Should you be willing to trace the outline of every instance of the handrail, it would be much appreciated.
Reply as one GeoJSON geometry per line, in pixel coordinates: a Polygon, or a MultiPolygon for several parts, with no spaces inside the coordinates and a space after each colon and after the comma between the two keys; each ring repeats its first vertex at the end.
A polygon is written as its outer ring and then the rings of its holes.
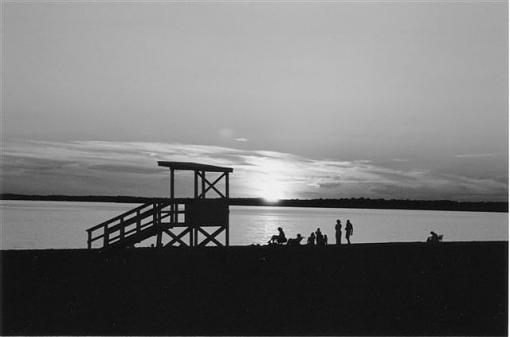
{"type": "Polygon", "coordinates": [[[143,212],[137,213],[137,216],[129,218],[110,227],[106,227],[106,228],[109,232],[113,232],[117,230],[121,227],[126,227],[132,224],[138,220],[144,219],[152,215],[155,209],[157,210],[160,207],[156,207],[156,208],[146,210],[143,212]]]}
{"type": "MultiPolygon", "coordinates": [[[[118,235],[109,237],[109,242],[119,239],[126,239],[131,237],[134,236],[130,234],[134,233],[138,233],[137,232],[136,228],[134,228],[124,232],[124,236],[123,236],[119,233],[118,235]]],[[[141,227],[144,229],[151,226],[153,223],[152,221],[141,227]]],[[[161,219],[163,219],[170,216],[171,215],[165,215],[167,216],[162,216],[161,219]]],[[[118,230],[110,232],[110,233],[114,232],[118,232],[116,231],[118,230]]]]}
{"type": "Polygon", "coordinates": [[[148,206],[154,205],[153,204],[153,202],[148,202],[144,204],[128,211],[117,216],[97,225],[86,230],[86,231],[90,232],[105,226],[122,218],[133,213],[135,213],[144,208],[148,206]]]}
{"type": "MultiPolygon", "coordinates": [[[[149,204],[145,204],[130,211],[122,214],[102,223],[102,224],[96,226],[86,231],[92,231],[103,228],[108,230],[109,233],[117,230],[122,223],[125,227],[133,223],[138,219],[142,220],[152,215],[155,210],[159,210],[169,205],[170,204],[160,204],[151,210],[147,210],[142,213],[137,212],[148,206],[154,206],[154,202],[149,204]],[[111,227],[108,227],[107,225],[116,221],[116,220],[120,220],[133,213],[137,213],[137,217],[132,217],[124,221],[118,223],[111,227]]],[[[95,238],[101,237],[102,235],[95,238]]]]}
{"type": "Polygon", "coordinates": [[[179,205],[180,203],[174,199],[153,199],[153,200],[121,214],[102,223],[86,230],[88,234],[87,244],[90,249],[93,242],[102,239],[104,240],[103,248],[106,248],[111,243],[116,243],[133,236],[144,231],[150,227],[153,227],[157,224],[161,223],[161,220],[168,218],[173,214],[182,214],[183,210],[178,210],[178,207],[169,211],[161,211],[165,208],[173,204],[179,205]],[[136,223],[136,227],[126,231],[125,228],[136,223]],[[150,221],[142,224],[142,220],[146,219],[152,217],[150,221]],[[103,230],[97,236],[93,237],[93,234],[99,230],[103,230]],[[117,231],[119,235],[114,235],[117,231]],[[107,225],[114,224],[110,227],[107,225]]]}

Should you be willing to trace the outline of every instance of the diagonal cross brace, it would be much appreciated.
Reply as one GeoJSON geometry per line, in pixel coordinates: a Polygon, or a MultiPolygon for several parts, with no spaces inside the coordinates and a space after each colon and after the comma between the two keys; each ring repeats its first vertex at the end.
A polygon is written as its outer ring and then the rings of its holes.
{"type": "Polygon", "coordinates": [[[215,190],[221,197],[225,198],[225,195],[218,190],[214,185],[219,182],[222,178],[226,176],[226,173],[221,174],[213,183],[209,182],[205,176],[199,171],[197,171],[197,173],[208,185],[208,187],[203,191],[199,197],[201,198],[205,197],[207,190],[208,192],[211,188],[215,190]]]}
{"type": "Polygon", "coordinates": [[[219,228],[211,234],[210,234],[204,230],[200,227],[196,228],[204,235],[206,236],[206,239],[199,244],[199,246],[204,246],[211,241],[212,241],[217,244],[215,245],[222,246],[224,245],[216,239],[215,237],[222,232],[225,228],[226,227],[221,227],[219,228]]]}
{"type": "Polygon", "coordinates": [[[173,238],[170,242],[169,242],[164,246],[170,246],[177,242],[181,243],[182,245],[189,246],[185,242],[180,239],[191,231],[191,227],[189,227],[183,231],[178,235],[176,235],[169,230],[167,229],[162,230],[167,234],[173,238]]]}

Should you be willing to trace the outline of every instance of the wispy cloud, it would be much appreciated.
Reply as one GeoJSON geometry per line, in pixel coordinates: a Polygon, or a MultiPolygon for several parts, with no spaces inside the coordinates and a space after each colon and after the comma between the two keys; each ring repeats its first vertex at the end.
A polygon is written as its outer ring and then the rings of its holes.
{"type": "Polygon", "coordinates": [[[493,157],[497,157],[506,155],[506,153],[502,152],[495,152],[491,153],[482,153],[464,154],[458,154],[453,157],[460,158],[474,158],[493,157]]]}
{"type": "Polygon", "coordinates": [[[243,143],[248,142],[248,138],[236,136],[236,131],[230,128],[223,128],[218,131],[218,133],[220,137],[223,141],[232,141],[239,142],[243,143]]]}
{"type": "MultiPolygon", "coordinates": [[[[336,160],[318,160],[292,154],[265,150],[254,151],[224,147],[174,143],[170,144],[160,143],[86,141],[68,143],[24,141],[5,144],[2,171],[4,192],[50,194],[119,194],[149,196],[165,196],[168,192],[168,171],[156,166],[156,160],[204,162],[209,164],[234,167],[231,183],[232,196],[245,197],[312,198],[362,197],[381,198],[400,198],[476,200],[506,200],[508,188],[507,180],[497,177],[485,178],[443,174],[418,168],[403,170],[377,165],[367,160],[340,161],[336,160]]],[[[178,172],[177,177],[179,184],[177,192],[185,196],[191,195],[191,176],[178,172]]]]}

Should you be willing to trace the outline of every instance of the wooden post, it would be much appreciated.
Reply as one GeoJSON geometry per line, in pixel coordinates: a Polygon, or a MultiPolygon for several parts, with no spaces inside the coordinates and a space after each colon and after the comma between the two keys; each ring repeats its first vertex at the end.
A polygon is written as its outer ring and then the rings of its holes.
{"type": "Polygon", "coordinates": [[[91,249],[91,242],[92,244],[91,240],[92,234],[91,236],[91,231],[87,231],[88,235],[87,245],[88,249],[91,249]]]}
{"type": "Polygon", "coordinates": [[[136,214],[137,219],[136,226],[136,231],[139,232],[141,231],[141,223],[140,214],[140,210],[137,210],[137,216],[136,214]]]}
{"type": "MultiPolygon", "coordinates": [[[[202,179],[201,183],[202,187],[202,198],[205,199],[206,199],[206,189],[205,185],[206,181],[206,172],[204,171],[202,171],[202,179]]],[[[196,235],[195,242],[195,246],[198,246],[198,234],[199,232],[198,227],[195,227],[195,237],[196,235]]]]}
{"type": "Polygon", "coordinates": [[[205,171],[202,171],[202,175],[201,186],[202,189],[201,198],[205,199],[206,198],[206,194],[205,185],[206,175],[205,171]]]}
{"type": "Polygon", "coordinates": [[[104,233],[103,238],[104,236],[104,241],[103,246],[106,247],[109,245],[109,236],[108,227],[106,224],[104,227],[104,233]]]}
{"type": "Polygon", "coordinates": [[[124,218],[122,217],[121,216],[119,225],[120,227],[120,240],[123,240],[125,235],[125,228],[123,222],[124,222],[124,218]]]}
{"type": "Polygon", "coordinates": [[[225,195],[228,200],[229,198],[229,174],[227,171],[225,178],[225,195]]]}
{"type": "Polygon", "coordinates": [[[191,227],[189,231],[189,246],[192,247],[193,247],[194,239],[194,235],[192,234],[194,234],[193,230],[194,228],[192,224],[188,224],[188,227],[191,227]]]}
{"type": "MultiPolygon", "coordinates": [[[[189,219],[185,219],[187,224],[190,228],[190,235],[189,233],[190,241],[190,247],[193,247],[197,239],[197,237],[194,224],[189,223],[189,219]]],[[[194,169],[194,198],[196,199],[199,197],[198,192],[198,171],[194,169]]]]}
{"type": "MultiPolygon", "coordinates": [[[[229,200],[229,174],[227,171],[225,178],[225,193],[227,205],[227,209],[229,213],[229,205],[228,207],[229,200]]],[[[229,244],[229,216],[227,216],[226,223],[225,240],[225,244],[228,248],[229,244]]]]}
{"type": "Polygon", "coordinates": [[[156,202],[153,202],[153,226],[156,227],[157,235],[156,247],[158,247],[158,248],[162,246],[162,234],[160,226],[158,217],[158,213],[157,209],[158,205],[156,202]]]}
{"type": "Polygon", "coordinates": [[[198,198],[198,171],[196,170],[194,170],[194,198],[198,198]]]}
{"type": "Polygon", "coordinates": [[[174,174],[174,170],[172,167],[170,170],[170,183],[171,181],[170,188],[170,197],[171,201],[170,208],[171,212],[170,221],[172,226],[175,225],[176,220],[176,216],[175,211],[176,211],[175,207],[174,196],[174,180],[175,178],[174,174]]]}

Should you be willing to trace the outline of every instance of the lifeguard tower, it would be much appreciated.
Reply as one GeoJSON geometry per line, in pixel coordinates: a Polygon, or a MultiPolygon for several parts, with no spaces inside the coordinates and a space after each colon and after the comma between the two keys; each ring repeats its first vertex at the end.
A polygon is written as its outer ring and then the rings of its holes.
{"type": "Polygon", "coordinates": [[[94,248],[107,249],[133,247],[139,243],[148,243],[152,240],[152,246],[158,247],[171,246],[187,246],[191,247],[211,245],[224,246],[229,246],[229,174],[233,172],[232,168],[186,162],[158,161],[158,166],[169,168],[170,178],[170,198],[155,198],[146,203],[87,230],[87,247],[90,249],[94,248]],[[186,199],[175,198],[175,171],[192,171],[194,175],[194,197],[186,199]],[[216,198],[206,198],[208,192],[215,193],[216,198]],[[219,236],[224,233],[223,241],[219,236]]]}

